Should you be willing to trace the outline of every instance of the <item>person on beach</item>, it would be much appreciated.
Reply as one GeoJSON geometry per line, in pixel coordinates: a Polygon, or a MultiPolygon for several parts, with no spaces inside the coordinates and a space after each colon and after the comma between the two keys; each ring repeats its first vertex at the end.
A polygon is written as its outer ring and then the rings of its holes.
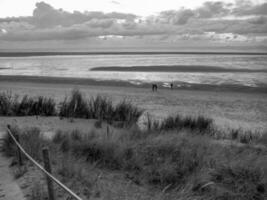
{"type": "Polygon", "coordinates": [[[152,84],[152,92],[158,91],[157,90],[158,86],[156,85],[158,84],[152,84]]]}
{"type": "Polygon", "coordinates": [[[173,83],[170,83],[170,88],[173,89],[173,83]]]}

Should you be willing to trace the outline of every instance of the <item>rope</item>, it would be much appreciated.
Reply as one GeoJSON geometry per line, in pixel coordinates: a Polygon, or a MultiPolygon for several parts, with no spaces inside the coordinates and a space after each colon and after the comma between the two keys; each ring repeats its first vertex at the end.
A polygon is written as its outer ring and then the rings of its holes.
{"type": "Polygon", "coordinates": [[[51,174],[48,172],[36,161],[26,152],[16,139],[9,129],[8,127],[7,130],[8,133],[11,137],[22,153],[35,165],[44,173],[51,179],[59,186],[63,189],[73,197],[77,200],[82,200],[81,198],[72,191],[66,186],[57,179],[51,174]]]}

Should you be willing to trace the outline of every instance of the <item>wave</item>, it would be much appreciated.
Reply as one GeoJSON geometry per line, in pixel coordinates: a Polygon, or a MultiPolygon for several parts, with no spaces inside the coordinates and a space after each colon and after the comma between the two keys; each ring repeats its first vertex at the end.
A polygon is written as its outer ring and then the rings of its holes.
{"type": "Polygon", "coordinates": [[[236,69],[227,68],[212,66],[192,65],[160,65],[156,66],[130,66],[132,67],[124,66],[118,66],[102,67],[98,67],[92,68],[89,70],[94,71],[109,71],[128,72],[211,72],[215,73],[234,72],[257,73],[267,73],[267,69],[248,69],[234,68],[236,69]]]}

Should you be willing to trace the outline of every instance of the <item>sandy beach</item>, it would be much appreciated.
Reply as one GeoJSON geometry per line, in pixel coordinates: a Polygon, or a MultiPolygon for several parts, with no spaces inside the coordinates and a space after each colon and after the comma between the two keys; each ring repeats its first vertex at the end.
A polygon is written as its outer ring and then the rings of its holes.
{"type": "Polygon", "coordinates": [[[41,0],[21,1],[10,0],[0,2],[0,200],[71,200],[220,200],[267,200],[267,11],[267,0],[220,0],[176,1],[172,0],[156,1],[117,0],[85,1],[41,0]]]}
{"type": "Polygon", "coordinates": [[[171,90],[167,88],[161,88],[156,92],[152,92],[150,87],[145,87],[141,88],[124,85],[120,86],[119,83],[115,86],[106,82],[101,82],[98,86],[97,82],[86,82],[85,80],[61,78],[57,83],[56,78],[50,79],[43,78],[39,80],[37,76],[23,80],[22,78],[5,78],[1,77],[0,82],[0,92],[11,91],[13,94],[35,96],[41,95],[55,98],[58,102],[64,99],[64,97],[70,93],[73,88],[78,88],[87,96],[104,95],[111,98],[116,102],[127,99],[151,114],[154,117],[159,119],[171,114],[179,113],[183,115],[204,115],[213,118],[218,126],[225,128],[238,128],[261,131],[266,131],[267,127],[267,109],[267,93],[222,91],[214,90],[193,90],[177,89],[171,90]]]}

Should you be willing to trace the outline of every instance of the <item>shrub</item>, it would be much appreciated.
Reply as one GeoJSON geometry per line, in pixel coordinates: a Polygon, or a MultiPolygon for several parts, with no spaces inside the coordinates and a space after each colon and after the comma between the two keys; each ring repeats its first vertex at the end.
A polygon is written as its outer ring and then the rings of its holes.
{"type": "MultiPolygon", "coordinates": [[[[138,118],[142,115],[143,111],[131,103],[125,100],[114,106],[112,102],[109,98],[99,95],[88,100],[84,96],[79,90],[75,89],[71,93],[70,97],[66,97],[63,101],[59,103],[59,114],[60,118],[66,117],[75,118],[87,118],[102,120],[106,121],[110,124],[115,121],[124,123],[122,127],[131,125],[137,122],[138,118]]],[[[10,93],[4,92],[0,94],[0,115],[7,116],[30,116],[34,115],[49,116],[53,116],[57,115],[56,108],[56,104],[54,99],[41,96],[35,97],[30,97],[27,95],[23,96],[19,102],[18,96],[14,96],[10,93]]]]}
{"type": "Polygon", "coordinates": [[[203,164],[203,160],[205,155],[205,145],[196,141],[189,142],[188,140],[182,139],[181,141],[177,140],[180,138],[171,139],[171,138],[162,142],[156,141],[149,145],[149,143],[142,148],[141,149],[142,153],[138,155],[142,157],[143,166],[144,166],[145,175],[150,183],[155,185],[159,185],[164,187],[170,184],[173,186],[184,184],[188,180],[190,176],[201,168],[203,164]]]}
{"type": "Polygon", "coordinates": [[[143,112],[143,111],[138,108],[131,103],[124,100],[115,106],[113,106],[112,100],[106,97],[98,95],[87,100],[85,98],[79,90],[73,90],[70,98],[66,97],[64,101],[60,103],[60,108],[59,115],[62,117],[72,117],[87,118],[96,119],[100,121],[106,121],[109,123],[116,121],[121,121],[127,125],[131,125],[136,122],[143,112]]]}
{"type": "Polygon", "coordinates": [[[42,136],[39,128],[33,127],[34,128],[26,129],[20,134],[20,142],[23,147],[27,153],[28,152],[34,159],[41,160],[42,160],[42,152],[41,154],[42,149],[44,146],[48,146],[49,142],[45,140],[42,136]]]}
{"type": "Polygon", "coordinates": [[[48,116],[52,116],[56,115],[56,111],[55,106],[56,108],[56,104],[54,100],[54,99],[41,96],[39,96],[37,101],[35,102],[34,109],[36,113],[37,111],[38,115],[48,116]]]}
{"type": "Polygon", "coordinates": [[[19,96],[14,96],[10,93],[1,93],[0,96],[0,115],[9,116],[15,116],[13,115],[21,116],[40,115],[47,116],[51,116],[56,115],[56,111],[55,106],[56,106],[55,101],[51,98],[47,98],[42,96],[36,97],[28,97],[26,94],[19,102],[18,97],[19,96]]]}
{"type": "Polygon", "coordinates": [[[140,109],[135,106],[130,102],[125,100],[123,100],[115,107],[114,114],[114,120],[117,121],[121,121],[126,122],[126,125],[131,125],[137,122],[137,121],[142,114],[143,112],[144,111],[140,109]]]}
{"type": "Polygon", "coordinates": [[[244,130],[240,128],[238,129],[230,129],[226,131],[225,130],[223,134],[222,132],[222,135],[226,135],[226,138],[239,141],[241,143],[246,144],[250,143],[254,141],[260,140],[261,137],[262,139],[262,134],[260,132],[256,131],[244,130]]]}
{"type": "Polygon", "coordinates": [[[70,98],[65,97],[64,101],[60,103],[59,114],[59,116],[64,117],[73,117],[86,118],[90,117],[88,115],[88,105],[86,100],[82,94],[79,90],[73,90],[71,94],[70,98]]]}
{"type": "Polygon", "coordinates": [[[113,108],[111,99],[109,99],[106,97],[98,95],[96,98],[92,97],[89,102],[89,117],[95,119],[101,120],[105,120],[109,122],[111,122],[113,119],[113,114],[114,110],[113,108]]]}
{"type": "Polygon", "coordinates": [[[0,93],[0,115],[7,116],[9,116],[13,114],[13,106],[15,101],[13,96],[11,92],[4,92],[0,93]]]}
{"type": "Polygon", "coordinates": [[[75,136],[74,138],[70,132],[70,137],[66,137],[60,142],[62,152],[72,152],[75,157],[85,157],[88,162],[97,163],[98,166],[108,168],[114,170],[129,170],[137,174],[141,174],[150,184],[159,185],[163,187],[169,184],[176,185],[182,184],[186,181],[188,176],[200,168],[205,152],[204,146],[197,143],[192,143],[186,140],[174,139],[170,138],[162,141],[158,137],[155,141],[152,136],[150,137],[127,137],[123,134],[116,139],[103,140],[99,135],[92,134],[88,135],[75,130],[75,136]]]}
{"type": "MultiPolygon", "coordinates": [[[[124,131],[111,131],[109,137],[105,137],[106,132],[103,130],[93,131],[86,134],[76,130],[72,132],[67,132],[57,131],[52,141],[54,142],[47,141],[42,138],[38,129],[33,128],[21,132],[21,143],[24,148],[37,159],[38,152],[43,145],[50,146],[51,155],[60,155],[63,160],[57,171],[64,177],[69,178],[82,177],[78,174],[83,169],[75,163],[79,158],[79,162],[89,162],[99,167],[126,172],[127,176],[137,184],[146,183],[161,188],[177,188],[178,193],[182,190],[186,192],[196,199],[264,199],[266,194],[267,178],[265,173],[266,169],[266,149],[249,148],[249,146],[220,145],[207,137],[199,135],[195,135],[177,134],[173,131],[167,135],[160,132],[154,133],[144,133],[135,129],[128,129],[124,131]]],[[[57,159],[55,164],[59,164],[57,159]]]]}
{"type": "Polygon", "coordinates": [[[246,200],[255,199],[264,199],[266,183],[262,182],[264,181],[263,173],[261,169],[256,167],[251,167],[246,165],[242,165],[242,160],[239,164],[226,165],[222,165],[217,168],[212,174],[211,180],[217,185],[217,195],[216,193],[217,198],[227,197],[229,199],[242,199],[246,200]],[[224,190],[224,193],[221,193],[220,190],[224,190]]]}
{"type": "Polygon", "coordinates": [[[17,115],[22,116],[33,115],[52,116],[56,114],[55,103],[53,99],[40,96],[38,97],[28,97],[26,94],[22,99],[20,103],[18,105],[15,112],[16,114],[17,115]]]}
{"type": "Polygon", "coordinates": [[[213,124],[213,120],[209,118],[207,118],[203,116],[193,117],[189,116],[185,117],[182,117],[178,114],[174,116],[170,116],[162,120],[164,121],[160,122],[154,122],[153,124],[153,128],[156,129],[162,130],[185,129],[197,130],[201,132],[209,130],[212,126],[213,124]]]}

